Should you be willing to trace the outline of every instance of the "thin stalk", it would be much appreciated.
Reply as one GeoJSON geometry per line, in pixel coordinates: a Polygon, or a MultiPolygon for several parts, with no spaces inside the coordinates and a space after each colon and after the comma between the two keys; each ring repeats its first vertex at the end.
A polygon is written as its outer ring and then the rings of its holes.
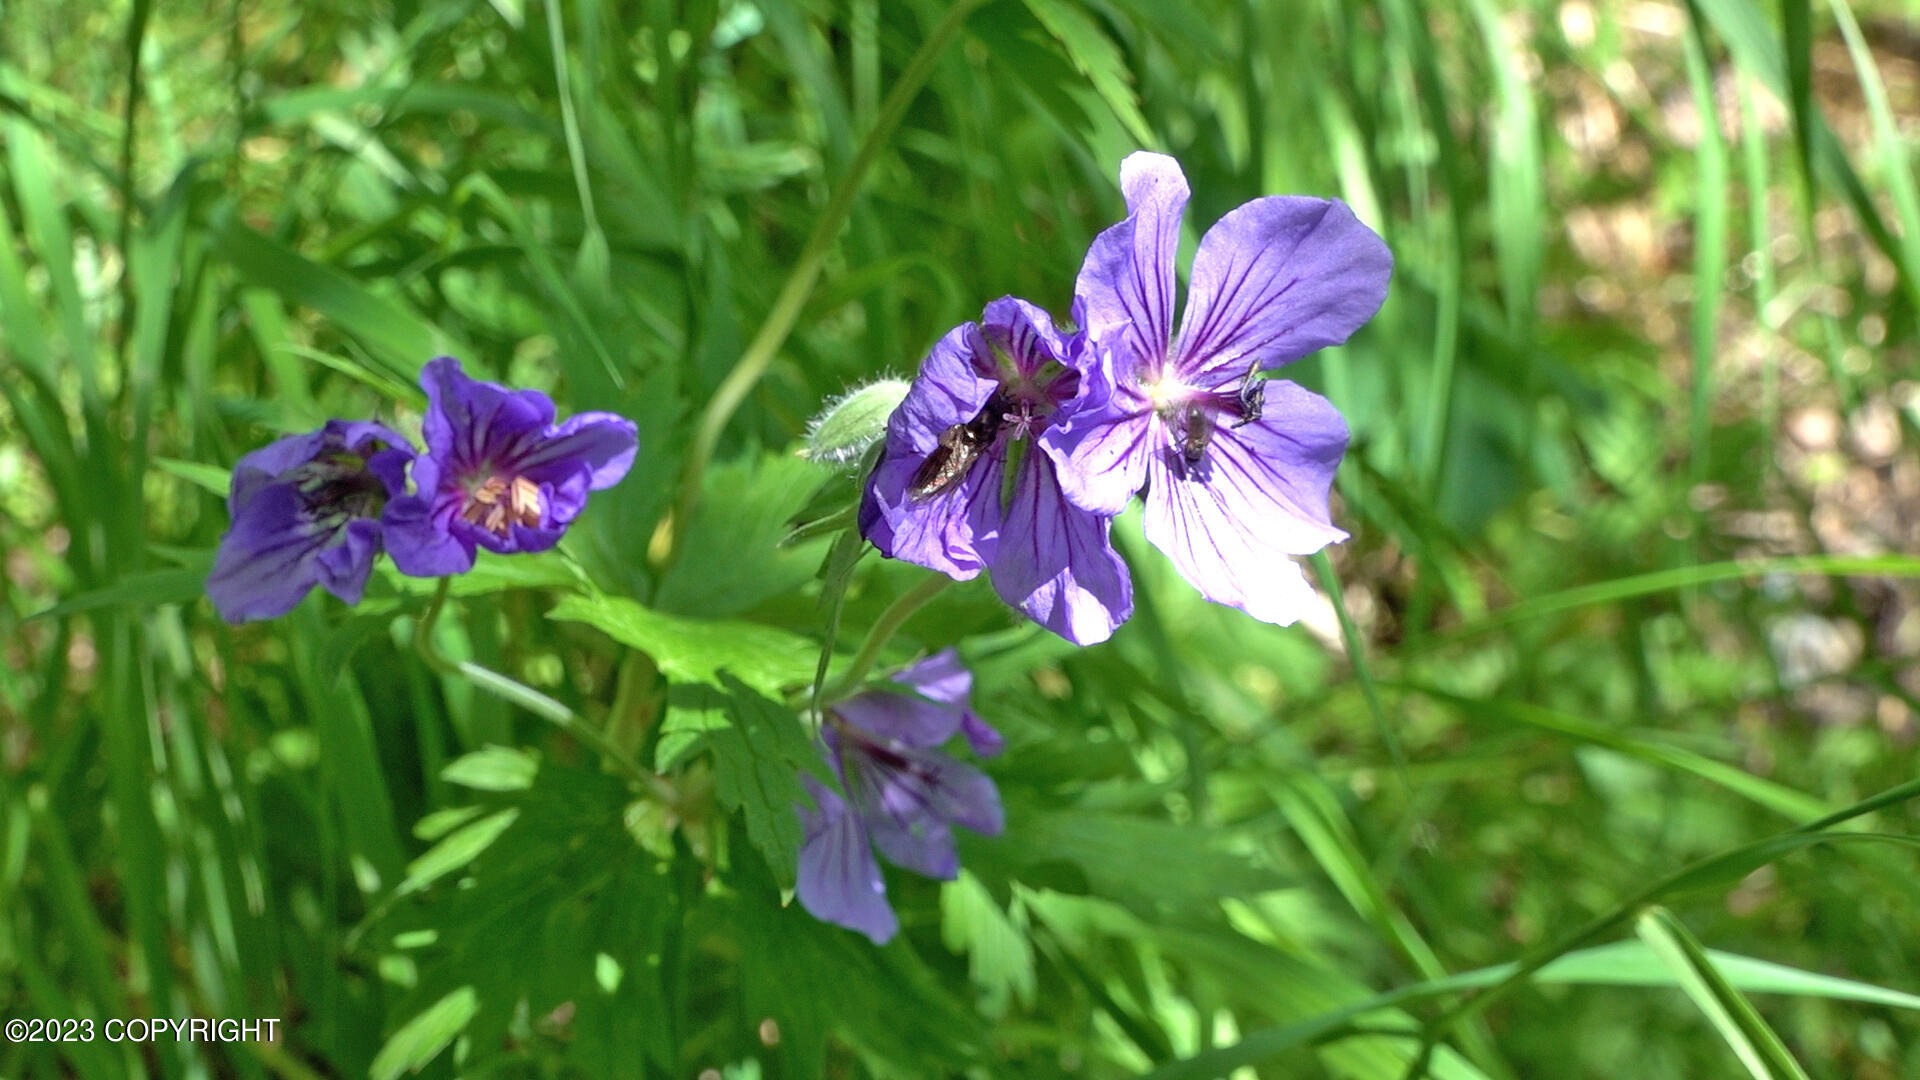
{"type": "Polygon", "coordinates": [[[688,451],[687,464],[671,521],[672,541],[662,561],[667,563],[677,554],[679,534],[685,530],[699,498],[704,474],[727,423],[763,375],[794,327],[822,271],[825,258],[849,216],[861,182],[948,44],[958,35],[966,19],[985,0],[957,0],[936,25],[894,83],[871,130],[867,134],[828,203],[762,325],[705,408],[688,451]]]}
{"type": "Polygon", "coordinates": [[[933,574],[924,579],[919,585],[898,597],[882,612],[839,680],[822,697],[829,702],[841,699],[859,687],[885,647],[906,620],[932,599],[952,581],[945,575],[933,574]]]}
{"type": "Polygon", "coordinates": [[[478,689],[524,709],[558,727],[608,760],[634,783],[668,806],[678,806],[679,793],[659,775],[647,770],[610,741],[605,734],[561,702],[496,671],[468,661],[450,659],[440,653],[434,643],[434,631],[450,590],[451,578],[442,578],[414,631],[415,648],[422,661],[437,674],[461,677],[478,689]]]}

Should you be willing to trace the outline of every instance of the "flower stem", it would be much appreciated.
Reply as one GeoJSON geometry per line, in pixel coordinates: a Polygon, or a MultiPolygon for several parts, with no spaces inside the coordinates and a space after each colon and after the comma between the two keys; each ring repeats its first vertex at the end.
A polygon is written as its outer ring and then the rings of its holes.
{"type": "Polygon", "coordinates": [[[821,272],[825,258],[850,213],[863,178],[947,46],[957,36],[968,16],[985,0],[956,0],[902,71],[823,212],[760,329],[707,404],[690,445],[682,483],[671,521],[672,541],[662,561],[670,561],[678,551],[678,535],[685,530],[700,495],[704,472],[729,420],[765,372],[794,327],[821,272]]]}
{"type": "Polygon", "coordinates": [[[914,588],[896,598],[881,614],[835,686],[823,695],[823,700],[830,702],[838,700],[857,690],[884,648],[904,622],[952,582],[944,575],[932,574],[914,588]]]}
{"type": "Polygon", "coordinates": [[[449,659],[440,653],[434,643],[434,631],[450,590],[451,578],[443,577],[414,630],[414,641],[417,653],[429,668],[439,674],[461,677],[478,689],[524,709],[558,727],[605,758],[634,783],[668,806],[678,805],[678,792],[664,778],[642,767],[610,741],[605,734],[561,702],[492,669],[467,661],[449,659]]]}

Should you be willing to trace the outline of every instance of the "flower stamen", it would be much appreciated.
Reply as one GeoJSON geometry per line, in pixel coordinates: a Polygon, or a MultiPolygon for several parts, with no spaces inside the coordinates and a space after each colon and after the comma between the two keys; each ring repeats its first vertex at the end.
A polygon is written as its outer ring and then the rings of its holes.
{"type": "Polygon", "coordinates": [[[478,525],[498,536],[507,536],[513,523],[532,528],[540,525],[543,511],[539,487],[526,477],[516,477],[510,480],[498,475],[489,475],[485,480],[470,490],[460,517],[466,522],[478,525]]]}

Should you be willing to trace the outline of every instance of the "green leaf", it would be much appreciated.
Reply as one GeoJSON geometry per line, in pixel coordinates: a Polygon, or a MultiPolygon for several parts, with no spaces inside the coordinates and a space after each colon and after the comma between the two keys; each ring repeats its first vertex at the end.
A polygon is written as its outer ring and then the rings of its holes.
{"type": "Polygon", "coordinates": [[[983,991],[983,1010],[994,1017],[1005,1016],[1012,1000],[1016,997],[1023,1006],[1031,1007],[1037,988],[1034,952],[1026,931],[1024,914],[1017,918],[1014,913],[1002,909],[978,878],[963,870],[958,878],[941,887],[941,939],[948,949],[968,954],[970,979],[983,991]]]}
{"type": "Polygon", "coordinates": [[[1694,1001],[1756,1080],[1808,1080],[1805,1073],[1787,1050],[1784,1043],[1733,984],[1680,921],[1664,908],[1655,907],[1642,914],[1635,925],[1639,936],[1667,966],[1685,992],[1694,1001]]]}
{"type": "Polygon", "coordinates": [[[786,706],[762,696],[727,672],[717,673],[718,687],[681,687],[671,693],[657,753],[657,766],[664,770],[703,750],[712,752],[715,776],[715,794],[723,807],[744,814],[749,840],[761,851],[781,888],[791,888],[797,874],[797,854],[803,837],[796,808],[810,802],[799,780],[803,771],[825,776],[821,756],[796,714],[786,706]]]}
{"type": "Polygon", "coordinates": [[[58,618],[81,612],[114,607],[152,608],[165,604],[190,603],[205,593],[206,568],[193,567],[150,571],[129,576],[112,584],[31,614],[30,619],[58,618]]]}
{"type": "Polygon", "coordinates": [[[449,835],[409,864],[406,877],[397,890],[402,895],[420,891],[447,874],[466,866],[493,844],[520,816],[519,808],[506,808],[466,825],[449,835]]]}
{"type": "Polygon", "coordinates": [[[804,682],[813,674],[815,647],[806,639],[783,630],[747,622],[694,620],[660,613],[623,598],[591,595],[566,597],[549,612],[549,619],[589,623],[622,643],[648,654],[671,681],[721,687],[723,669],[754,690],[773,695],[804,682]]]}
{"type": "Polygon", "coordinates": [[[680,543],[694,556],[675,560],[651,601],[663,611],[711,616],[736,614],[803,585],[817,567],[817,552],[799,544],[782,545],[792,516],[807,504],[822,475],[818,466],[790,454],[769,454],[754,460],[730,463],[710,469],[704,481],[704,493],[680,543]]]}
{"type": "Polygon", "coordinates": [[[156,457],[152,463],[159,469],[180,478],[224,499],[230,490],[231,476],[229,469],[200,463],[165,457],[156,457]]]}
{"type": "MultiPolygon", "coordinates": [[[[579,568],[558,549],[532,554],[504,555],[480,549],[473,569],[451,579],[450,594],[457,597],[481,596],[517,589],[577,589],[588,584],[579,568]]],[[[413,577],[402,574],[387,561],[378,568],[382,577],[398,591],[412,595],[431,595],[438,585],[439,578],[413,577]]]]}
{"type": "Polygon", "coordinates": [[[290,301],[310,307],[355,337],[372,352],[386,375],[410,384],[423,364],[435,356],[450,353],[473,355],[471,351],[399,303],[376,294],[359,281],[304,256],[272,238],[248,228],[231,210],[215,215],[208,232],[213,251],[233,265],[247,282],[271,289],[290,301]]]}
{"type": "Polygon", "coordinates": [[[523,790],[531,786],[538,771],[538,762],[531,754],[518,749],[494,745],[465,755],[447,764],[440,775],[447,782],[478,790],[499,792],[523,790]]]}
{"type": "Polygon", "coordinates": [[[1528,704],[1500,699],[1470,699],[1418,684],[1403,687],[1453,707],[1464,716],[1475,719],[1491,719],[1553,733],[1576,741],[1609,748],[1652,764],[1685,772],[1720,786],[1796,821],[1818,817],[1833,808],[1819,799],[1728,764],[1624,728],[1591,722],[1576,716],[1528,704]]]}
{"type": "Polygon", "coordinates": [[[407,1073],[416,1073],[448,1046],[479,1010],[479,999],[473,987],[468,985],[454,990],[412,1018],[391,1036],[376,1055],[370,1069],[371,1080],[394,1080],[407,1073]]]}
{"type": "Polygon", "coordinates": [[[1130,74],[1120,50],[1093,19],[1077,6],[1057,0],[1025,0],[1035,17],[1064,48],[1075,69],[1088,80],[1130,135],[1143,147],[1153,148],[1159,145],[1157,137],[1141,112],[1130,74]]]}

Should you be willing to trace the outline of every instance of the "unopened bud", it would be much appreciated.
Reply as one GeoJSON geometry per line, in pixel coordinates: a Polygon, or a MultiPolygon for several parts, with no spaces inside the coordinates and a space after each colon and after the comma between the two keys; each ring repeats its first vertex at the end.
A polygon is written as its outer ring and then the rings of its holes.
{"type": "Polygon", "coordinates": [[[909,383],[896,379],[884,379],[856,389],[828,403],[810,423],[803,456],[816,463],[834,467],[844,467],[857,462],[866,451],[884,435],[889,418],[907,394],[909,383]]]}

